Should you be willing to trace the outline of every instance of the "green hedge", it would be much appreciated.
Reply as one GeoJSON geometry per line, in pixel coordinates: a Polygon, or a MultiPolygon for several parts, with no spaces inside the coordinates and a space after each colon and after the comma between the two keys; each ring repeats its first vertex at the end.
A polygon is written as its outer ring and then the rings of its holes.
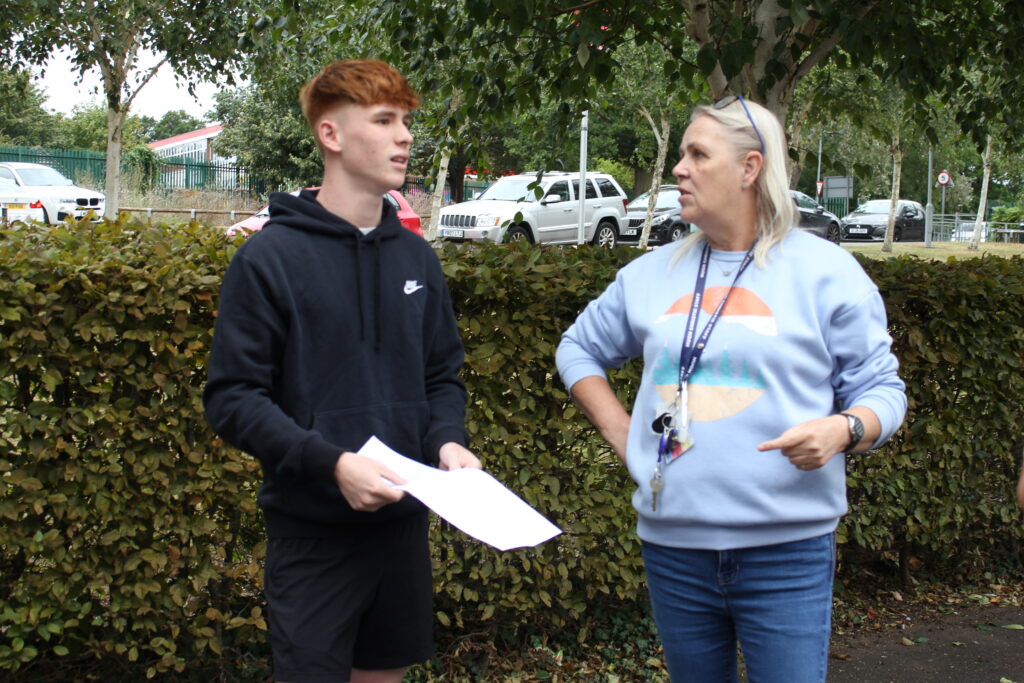
{"type": "MultiPolygon", "coordinates": [[[[215,438],[203,419],[200,398],[220,276],[237,243],[197,224],[167,228],[105,223],[88,226],[0,232],[0,667],[24,676],[35,668],[113,661],[136,676],[202,670],[238,671],[266,651],[260,593],[262,533],[254,498],[259,466],[215,438]]],[[[465,376],[471,395],[468,428],[488,469],[566,531],[540,548],[499,553],[438,522],[433,526],[438,620],[452,632],[571,628],[582,643],[591,638],[587,619],[602,603],[646,600],[627,474],[570,401],[555,372],[553,357],[560,333],[636,252],[632,249],[444,246],[440,251],[467,349],[465,376]]],[[[912,404],[906,428],[882,451],[850,459],[851,513],[840,530],[847,550],[922,558],[935,573],[991,571],[1018,561],[1023,532],[1011,495],[1022,432],[1024,396],[1024,268],[1021,260],[987,258],[943,265],[906,259],[864,263],[884,293],[912,404]]],[[[618,372],[614,384],[628,401],[640,369],[634,364],[618,372]]]]}

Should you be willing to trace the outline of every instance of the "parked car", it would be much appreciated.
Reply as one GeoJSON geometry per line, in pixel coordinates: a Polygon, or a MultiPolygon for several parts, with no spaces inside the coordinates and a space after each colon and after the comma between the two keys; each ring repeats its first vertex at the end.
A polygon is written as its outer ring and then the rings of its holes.
{"type": "MultiPolygon", "coordinates": [[[[842,238],[848,240],[863,240],[880,241],[884,240],[892,200],[872,200],[862,204],[842,219],[842,238]]],[[[906,240],[919,241],[924,239],[925,217],[924,208],[917,202],[899,199],[895,216],[893,240],[898,241],[906,240]]]]}
{"type": "MultiPolygon", "coordinates": [[[[415,212],[402,194],[396,190],[391,190],[383,195],[384,200],[389,202],[396,210],[400,223],[407,229],[422,237],[421,217],[415,212]]],[[[250,233],[260,230],[269,219],[269,204],[252,216],[232,225],[227,228],[228,235],[240,232],[250,233]]],[[[295,190],[289,194],[297,196],[301,190],[295,190]]]]}
{"type": "MultiPolygon", "coordinates": [[[[524,241],[547,244],[576,243],[578,235],[579,211],[579,173],[561,172],[543,172],[538,185],[538,173],[530,172],[500,178],[475,200],[455,204],[441,209],[439,220],[440,237],[454,241],[486,241],[505,242],[524,241]]],[[[626,224],[626,194],[610,174],[587,172],[586,179],[584,234],[586,241],[609,247],[615,246],[626,224]]]]}
{"type": "MultiPolygon", "coordinates": [[[[680,217],[679,191],[676,186],[666,184],[659,187],[652,219],[648,245],[660,245],[672,242],[691,232],[693,228],[680,217]]],[[[650,191],[641,194],[627,204],[626,224],[619,238],[622,243],[638,242],[648,207],[650,191]]]]}
{"type": "Polygon", "coordinates": [[[52,224],[58,223],[69,217],[84,218],[91,210],[96,220],[101,219],[104,209],[105,197],[102,193],[75,186],[72,181],[53,168],[40,164],[21,162],[0,162],[0,178],[12,181],[20,188],[36,195],[43,205],[43,221],[52,224]]]}
{"type": "Polygon", "coordinates": [[[44,222],[44,212],[43,205],[39,198],[33,193],[23,190],[12,181],[5,178],[0,178],[0,222],[7,224],[29,221],[44,222]]]}
{"type": "Polygon", "coordinates": [[[836,244],[841,243],[841,236],[840,219],[834,214],[828,211],[814,199],[804,193],[794,190],[789,190],[799,212],[797,227],[814,234],[836,244]]]}

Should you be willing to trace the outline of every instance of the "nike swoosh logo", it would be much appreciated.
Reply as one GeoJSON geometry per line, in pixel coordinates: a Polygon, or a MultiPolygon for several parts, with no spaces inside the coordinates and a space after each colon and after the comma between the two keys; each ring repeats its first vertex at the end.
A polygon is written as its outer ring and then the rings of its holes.
{"type": "Polygon", "coordinates": [[[425,285],[419,284],[415,281],[406,281],[403,292],[407,295],[411,294],[423,288],[425,285]]]}

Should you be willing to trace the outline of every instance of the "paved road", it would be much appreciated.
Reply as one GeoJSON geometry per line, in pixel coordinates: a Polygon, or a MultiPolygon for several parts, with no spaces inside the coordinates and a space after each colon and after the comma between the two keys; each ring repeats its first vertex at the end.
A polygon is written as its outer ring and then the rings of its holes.
{"type": "Polygon", "coordinates": [[[833,636],[828,683],[1007,683],[1024,683],[1024,629],[1003,628],[1006,624],[1024,626],[1024,607],[972,607],[897,631],[862,633],[833,636]]]}

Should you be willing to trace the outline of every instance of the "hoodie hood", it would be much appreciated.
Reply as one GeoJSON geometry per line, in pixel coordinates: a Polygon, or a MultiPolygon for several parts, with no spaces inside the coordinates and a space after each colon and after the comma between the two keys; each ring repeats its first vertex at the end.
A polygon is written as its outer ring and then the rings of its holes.
{"type": "Polygon", "coordinates": [[[283,192],[277,192],[270,195],[269,202],[270,219],[265,227],[271,227],[275,223],[304,231],[348,238],[357,242],[373,242],[394,237],[403,229],[393,208],[390,204],[381,199],[381,214],[377,229],[365,236],[358,228],[342,218],[330,212],[316,200],[320,189],[304,189],[297,196],[283,192]]]}
{"type": "Polygon", "coordinates": [[[271,194],[269,205],[270,218],[263,230],[272,229],[276,225],[338,238],[355,250],[354,259],[355,278],[359,311],[360,339],[365,341],[371,333],[375,350],[379,351],[381,342],[381,308],[380,293],[382,273],[381,262],[381,243],[385,240],[394,240],[403,230],[393,207],[381,198],[381,217],[376,229],[365,235],[359,228],[326,209],[317,199],[319,189],[304,189],[297,195],[279,192],[271,194]],[[363,277],[366,269],[371,271],[368,277],[363,277]],[[373,253],[367,256],[363,252],[367,249],[373,253]]]}

